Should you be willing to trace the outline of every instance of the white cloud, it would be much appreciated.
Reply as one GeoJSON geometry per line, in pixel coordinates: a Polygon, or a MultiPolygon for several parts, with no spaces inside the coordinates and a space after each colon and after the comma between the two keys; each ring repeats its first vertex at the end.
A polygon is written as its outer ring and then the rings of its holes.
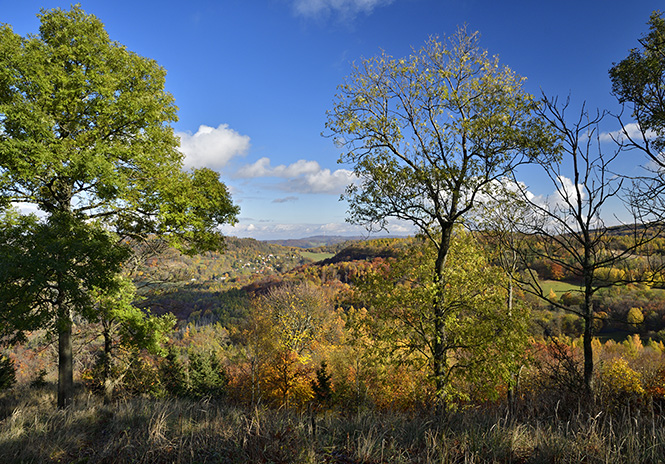
{"type": "Polygon", "coordinates": [[[304,175],[311,175],[315,174],[321,170],[320,165],[315,161],[300,160],[290,165],[281,165],[274,167],[271,166],[271,162],[269,158],[264,157],[250,165],[244,166],[237,171],[237,176],[244,178],[272,177],[289,178],[304,175]]]}
{"type": "Polygon", "coordinates": [[[352,17],[359,13],[369,14],[377,7],[391,4],[395,0],[294,0],[293,5],[295,12],[300,15],[307,17],[312,17],[334,13],[338,13],[345,17],[352,17]]]}
{"type": "Polygon", "coordinates": [[[180,132],[175,134],[181,138],[181,151],[185,156],[184,165],[188,168],[194,168],[207,167],[213,169],[219,169],[226,165],[230,159],[236,156],[241,156],[246,154],[250,146],[250,137],[239,133],[232,129],[226,124],[221,124],[217,128],[201,125],[195,134],[180,132]]]}
{"type": "Polygon", "coordinates": [[[553,206],[558,207],[567,208],[571,205],[576,205],[578,200],[578,195],[580,201],[584,202],[586,199],[586,190],[583,184],[577,184],[577,187],[570,178],[561,175],[557,177],[558,184],[557,189],[550,198],[550,202],[553,206]]]}
{"type": "Polygon", "coordinates": [[[45,212],[39,209],[34,203],[20,202],[12,202],[11,204],[13,208],[15,208],[20,214],[25,215],[29,215],[33,214],[41,218],[48,216],[45,212]]]}
{"type": "Polygon", "coordinates": [[[636,123],[628,123],[623,128],[615,131],[601,133],[600,138],[601,142],[619,141],[621,143],[626,141],[626,133],[630,139],[631,139],[638,143],[642,141],[645,136],[649,141],[658,135],[653,131],[648,129],[643,135],[640,129],[640,126],[636,123]]]}
{"type": "Polygon", "coordinates": [[[344,191],[345,187],[357,179],[351,170],[341,169],[333,171],[321,168],[318,162],[314,161],[300,160],[289,165],[271,166],[270,159],[264,157],[252,164],[241,167],[236,173],[236,177],[247,178],[269,177],[287,179],[276,186],[281,190],[289,192],[339,194],[344,191]]]}
{"type": "MultiPolygon", "coordinates": [[[[641,131],[640,126],[636,123],[628,123],[623,128],[615,131],[602,133],[599,138],[603,142],[609,142],[613,141],[630,145],[629,139],[638,145],[644,145],[645,139],[651,142],[658,137],[657,133],[651,130],[647,130],[643,135],[641,131]]],[[[651,159],[646,159],[644,167],[649,170],[654,171],[662,171],[662,163],[665,163],[665,152],[662,152],[657,155],[660,160],[658,163],[651,159]]]]}
{"type": "Polygon", "coordinates": [[[298,198],[294,196],[286,196],[288,197],[281,198],[277,198],[272,201],[272,203],[283,203],[294,202],[298,200],[298,198]]]}

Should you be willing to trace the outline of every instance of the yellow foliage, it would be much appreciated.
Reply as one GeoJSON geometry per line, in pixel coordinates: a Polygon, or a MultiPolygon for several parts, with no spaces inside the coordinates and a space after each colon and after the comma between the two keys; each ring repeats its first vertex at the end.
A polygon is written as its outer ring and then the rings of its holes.
{"type": "Polygon", "coordinates": [[[558,299],[557,296],[557,295],[553,288],[550,288],[549,294],[548,294],[547,298],[550,300],[555,301],[558,299]]]}
{"type": "Polygon", "coordinates": [[[627,317],[627,321],[628,323],[633,325],[640,324],[644,321],[644,317],[643,313],[642,308],[632,307],[628,312],[627,317]]]}
{"type": "Polygon", "coordinates": [[[601,376],[601,390],[608,399],[613,399],[615,402],[641,396],[646,393],[642,385],[642,378],[641,374],[631,368],[628,363],[624,358],[618,358],[609,362],[603,370],[601,376]]]}
{"type": "Polygon", "coordinates": [[[654,341],[653,339],[649,339],[649,341],[647,344],[647,348],[651,349],[652,350],[659,355],[665,352],[665,343],[664,345],[662,341],[654,341]]]}
{"type": "Polygon", "coordinates": [[[635,334],[629,336],[622,344],[624,348],[626,348],[628,356],[635,358],[642,351],[644,347],[641,339],[639,335],[635,334]]]}
{"type": "Polygon", "coordinates": [[[596,270],[596,277],[601,280],[608,282],[618,282],[626,279],[627,275],[625,271],[621,269],[613,268],[601,268],[596,270]]]}

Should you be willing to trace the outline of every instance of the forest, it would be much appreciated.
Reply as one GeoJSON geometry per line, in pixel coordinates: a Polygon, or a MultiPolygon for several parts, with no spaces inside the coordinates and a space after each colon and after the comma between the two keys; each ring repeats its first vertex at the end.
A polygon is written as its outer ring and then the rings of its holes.
{"type": "Polygon", "coordinates": [[[21,38],[5,24],[0,29],[0,462],[309,462],[313,463],[444,462],[664,462],[665,456],[665,213],[663,191],[665,18],[654,11],[638,47],[608,70],[615,95],[631,111],[632,122],[552,97],[536,98],[522,90],[522,78],[480,48],[478,35],[462,27],[445,43],[432,38],[409,57],[396,59],[385,54],[358,62],[334,98],[325,127],[359,180],[345,191],[349,221],[381,232],[395,218],[415,226],[411,237],[329,240],[324,237],[270,242],[221,236],[219,225],[236,223],[239,210],[217,172],[204,168],[185,171],[171,123],[177,119],[173,98],[164,89],[164,69],[109,39],[102,23],[77,7],[42,12],[40,34],[21,38]],[[542,170],[556,194],[546,200],[532,195],[516,175],[525,164],[542,170]],[[643,156],[647,174],[635,179],[616,175],[616,160],[630,150],[643,156]],[[609,226],[603,212],[617,200],[628,207],[632,220],[609,226]],[[610,142],[601,141],[601,125],[611,118],[623,129],[610,142]],[[18,203],[33,203],[44,215],[23,214],[18,203]]]}

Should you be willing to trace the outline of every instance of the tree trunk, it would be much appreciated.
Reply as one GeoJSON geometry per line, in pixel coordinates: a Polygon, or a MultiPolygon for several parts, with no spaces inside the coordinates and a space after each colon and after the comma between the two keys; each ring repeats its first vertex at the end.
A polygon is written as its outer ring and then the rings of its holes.
{"type": "Polygon", "coordinates": [[[72,403],[74,386],[73,381],[73,361],[72,338],[72,324],[71,313],[69,309],[61,307],[58,322],[58,335],[59,339],[58,348],[58,401],[57,399],[58,408],[64,408],[68,406],[72,403]]]}
{"type": "Polygon", "coordinates": [[[589,306],[585,311],[584,324],[583,344],[584,356],[584,384],[585,392],[589,398],[593,399],[593,373],[594,367],[593,358],[592,335],[593,312],[589,306]]]}
{"type": "Polygon", "coordinates": [[[103,332],[104,341],[103,362],[103,377],[104,399],[104,404],[109,404],[112,402],[113,392],[115,386],[112,378],[111,377],[112,347],[112,340],[110,330],[107,326],[103,332]]]}
{"type": "Polygon", "coordinates": [[[434,282],[436,289],[433,304],[435,337],[433,345],[433,357],[432,361],[435,384],[435,409],[437,414],[440,415],[445,411],[446,393],[447,353],[446,347],[447,337],[445,326],[445,303],[443,283],[444,273],[446,261],[451,244],[453,228],[453,224],[451,223],[443,227],[441,233],[441,241],[438,248],[438,252],[434,272],[434,282]]]}
{"type": "MultiPolygon", "coordinates": [[[[594,315],[592,298],[593,294],[593,269],[590,263],[592,254],[590,247],[586,245],[583,266],[583,273],[585,285],[584,292],[583,314],[584,324],[583,344],[584,358],[584,388],[587,398],[593,401],[593,371],[594,367],[593,362],[592,332],[593,320],[594,315]]],[[[592,243],[587,231],[585,231],[585,240],[587,244],[592,243]]]]}
{"type": "MultiPolygon", "coordinates": [[[[508,413],[512,415],[514,410],[515,398],[515,394],[517,383],[517,376],[514,370],[510,373],[511,377],[511,382],[508,388],[507,393],[508,413]]],[[[513,298],[513,281],[514,263],[512,269],[508,273],[508,292],[507,303],[508,315],[512,320],[513,298]]],[[[514,354],[510,356],[514,359],[514,354]]],[[[515,261],[513,259],[513,264],[515,261]]]]}

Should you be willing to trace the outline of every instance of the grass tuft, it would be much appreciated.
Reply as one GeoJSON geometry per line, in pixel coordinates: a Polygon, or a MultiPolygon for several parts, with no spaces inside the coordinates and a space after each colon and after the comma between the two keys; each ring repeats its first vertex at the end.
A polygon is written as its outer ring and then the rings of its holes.
{"type": "Polygon", "coordinates": [[[441,418],[420,414],[364,412],[353,414],[327,412],[316,415],[279,410],[239,407],[211,401],[133,398],[106,405],[98,398],[85,394],[78,395],[70,408],[60,411],[53,409],[53,389],[15,389],[0,395],[0,462],[7,463],[326,463],[353,464],[396,463],[565,463],[569,462],[628,463],[665,463],[665,418],[657,414],[623,410],[613,414],[578,412],[566,415],[508,417],[502,408],[482,407],[451,413],[441,418]]]}

